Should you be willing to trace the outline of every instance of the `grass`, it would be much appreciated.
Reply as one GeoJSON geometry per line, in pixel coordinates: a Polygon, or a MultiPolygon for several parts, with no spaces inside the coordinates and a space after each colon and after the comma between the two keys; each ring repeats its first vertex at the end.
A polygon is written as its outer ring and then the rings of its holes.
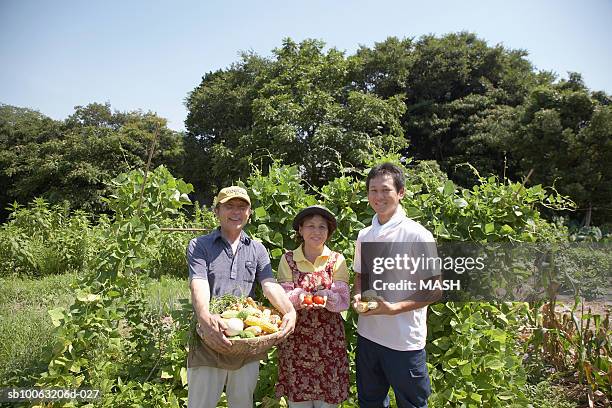
{"type": "Polygon", "coordinates": [[[168,312],[173,308],[177,307],[177,302],[183,299],[190,299],[190,291],[187,279],[179,279],[171,277],[162,276],[159,280],[153,279],[146,285],[147,297],[149,301],[148,304],[151,311],[155,311],[160,315],[169,313],[168,312]]]}
{"type": "Polygon", "coordinates": [[[53,333],[53,326],[47,311],[52,308],[60,306],[67,306],[74,300],[70,286],[78,277],[74,274],[48,276],[43,279],[27,279],[16,277],[0,278],[0,362],[0,384],[5,384],[13,372],[20,376],[35,374],[45,370],[48,362],[47,355],[54,342],[53,333]]]}
{"type": "MultiPolygon", "coordinates": [[[[47,275],[41,279],[14,277],[0,278],[0,362],[0,385],[28,385],[27,378],[41,373],[46,370],[54,340],[54,329],[47,311],[56,307],[68,307],[74,300],[71,284],[77,280],[77,274],[47,275]]],[[[163,276],[160,280],[152,280],[146,287],[151,310],[164,314],[174,307],[179,300],[189,298],[189,288],[186,280],[163,276]]]]}
{"type": "MultiPolygon", "coordinates": [[[[49,354],[54,342],[53,326],[47,312],[50,308],[70,306],[74,298],[71,286],[77,278],[77,274],[50,275],[39,279],[18,277],[0,278],[0,362],[0,386],[13,385],[28,386],[28,376],[34,376],[46,370],[49,359],[49,354]]],[[[182,299],[189,299],[189,290],[187,280],[170,277],[162,277],[158,280],[152,280],[145,286],[150,310],[160,314],[167,314],[182,299]]],[[[576,408],[576,404],[567,399],[563,389],[545,380],[535,385],[528,384],[525,390],[533,408],[576,408]]]]}
{"type": "Polygon", "coordinates": [[[551,384],[547,379],[534,385],[528,384],[526,388],[526,393],[531,405],[529,407],[538,408],[575,408],[577,407],[576,403],[568,400],[565,395],[566,391],[562,387],[551,384]]]}

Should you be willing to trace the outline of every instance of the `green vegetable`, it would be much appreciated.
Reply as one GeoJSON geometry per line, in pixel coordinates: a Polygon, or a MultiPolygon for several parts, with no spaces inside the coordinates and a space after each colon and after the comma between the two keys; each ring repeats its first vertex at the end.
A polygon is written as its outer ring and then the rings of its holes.
{"type": "Polygon", "coordinates": [[[216,314],[221,313],[225,311],[230,307],[237,303],[242,303],[244,299],[231,294],[226,294],[218,297],[212,297],[210,301],[209,309],[211,313],[216,314]]]}
{"type": "Polygon", "coordinates": [[[243,320],[247,319],[249,315],[249,313],[248,311],[244,309],[239,312],[237,312],[235,317],[239,318],[243,320]]]}
{"type": "Polygon", "coordinates": [[[239,317],[239,312],[235,310],[226,310],[220,315],[225,319],[234,318],[239,317]]]}
{"type": "Polygon", "coordinates": [[[255,336],[255,334],[250,331],[242,331],[239,333],[239,337],[242,338],[254,338],[255,336]]]}

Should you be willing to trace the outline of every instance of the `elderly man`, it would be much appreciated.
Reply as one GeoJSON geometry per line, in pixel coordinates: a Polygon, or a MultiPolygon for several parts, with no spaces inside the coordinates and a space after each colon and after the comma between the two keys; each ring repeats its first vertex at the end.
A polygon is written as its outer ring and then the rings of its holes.
{"type": "Polygon", "coordinates": [[[251,214],[250,197],[242,187],[232,186],[221,190],[215,199],[214,211],[219,221],[219,228],[207,235],[201,236],[190,241],[187,252],[192,303],[199,324],[202,341],[198,341],[196,346],[190,348],[188,358],[188,408],[208,408],[216,406],[225,386],[229,408],[251,408],[259,371],[259,360],[265,357],[265,353],[247,358],[226,355],[214,350],[227,350],[231,343],[223,333],[227,327],[219,315],[209,313],[209,302],[211,297],[232,294],[239,296],[253,296],[255,282],[259,282],[266,297],[283,315],[281,330],[281,339],[292,333],[296,320],[296,313],[284,290],[274,279],[267,251],[261,243],[250,238],[243,230],[251,214]]]}

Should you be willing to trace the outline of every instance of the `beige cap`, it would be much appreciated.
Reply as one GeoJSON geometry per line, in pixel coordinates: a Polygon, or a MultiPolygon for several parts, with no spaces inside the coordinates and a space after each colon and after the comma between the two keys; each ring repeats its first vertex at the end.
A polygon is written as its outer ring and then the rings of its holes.
{"type": "Polygon", "coordinates": [[[244,188],[237,186],[230,186],[220,190],[214,201],[214,205],[221,204],[226,202],[234,198],[238,198],[244,200],[250,205],[251,203],[250,199],[247,192],[244,188]]]}

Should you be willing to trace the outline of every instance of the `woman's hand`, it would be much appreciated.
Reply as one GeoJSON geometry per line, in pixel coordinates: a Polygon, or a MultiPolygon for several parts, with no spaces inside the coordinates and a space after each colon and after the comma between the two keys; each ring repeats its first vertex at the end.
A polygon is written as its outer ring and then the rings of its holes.
{"type": "Polygon", "coordinates": [[[312,309],[320,309],[325,307],[325,301],[323,297],[317,298],[319,296],[315,293],[314,295],[308,292],[304,292],[304,293],[300,295],[301,308],[312,309]]]}
{"type": "Polygon", "coordinates": [[[358,293],[357,294],[353,296],[353,300],[352,307],[357,311],[359,310],[357,305],[361,302],[361,295],[362,294],[358,293]]]}

